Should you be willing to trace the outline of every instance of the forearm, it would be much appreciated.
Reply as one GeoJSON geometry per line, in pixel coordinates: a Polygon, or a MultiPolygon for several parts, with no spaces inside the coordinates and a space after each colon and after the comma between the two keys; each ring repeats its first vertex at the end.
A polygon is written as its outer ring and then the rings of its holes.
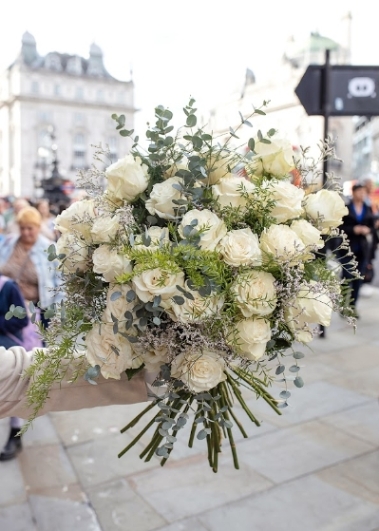
{"type": "MultiPolygon", "coordinates": [[[[53,385],[49,393],[49,397],[43,409],[39,411],[39,415],[52,411],[62,411],[116,404],[129,404],[147,401],[147,394],[143,371],[128,382],[125,374],[121,380],[106,379],[99,377],[96,386],[89,384],[81,378],[72,383],[65,381],[53,385]]],[[[32,364],[33,352],[27,352],[21,347],[17,347],[7,350],[0,347],[0,418],[10,416],[18,416],[24,418],[31,417],[32,409],[28,407],[26,397],[28,388],[31,384],[29,380],[21,376],[26,369],[32,364]]]]}

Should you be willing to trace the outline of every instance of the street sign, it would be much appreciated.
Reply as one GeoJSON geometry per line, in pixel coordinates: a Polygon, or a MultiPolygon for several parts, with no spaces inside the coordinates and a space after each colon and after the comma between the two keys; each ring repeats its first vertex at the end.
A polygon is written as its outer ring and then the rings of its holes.
{"type": "Polygon", "coordinates": [[[329,76],[329,101],[325,101],[324,89],[325,83],[325,65],[309,65],[298,85],[295,92],[306,111],[308,115],[325,115],[325,103],[329,107],[328,116],[374,116],[379,115],[379,66],[330,65],[329,76]]]}

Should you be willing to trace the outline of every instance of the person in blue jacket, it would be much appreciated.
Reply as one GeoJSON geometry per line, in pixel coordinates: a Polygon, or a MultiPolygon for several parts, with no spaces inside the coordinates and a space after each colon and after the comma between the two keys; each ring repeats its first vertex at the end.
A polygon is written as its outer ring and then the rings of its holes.
{"type": "MultiPolygon", "coordinates": [[[[20,306],[25,308],[25,303],[22,295],[16,283],[12,280],[0,274],[0,346],[4,347],[8,349],[19,345],[22,340],[22,331],[28,324],[28,317],[21,318],[13,317],[6,319],[6,315],[11,305],[20,306]]],[[[10,422],[10,433],[6,444],[0,454],[0,462],[14,458],[22,446],[21,438],[16,436],[21,427],[19,417],[11,417],[10,422]]]]}

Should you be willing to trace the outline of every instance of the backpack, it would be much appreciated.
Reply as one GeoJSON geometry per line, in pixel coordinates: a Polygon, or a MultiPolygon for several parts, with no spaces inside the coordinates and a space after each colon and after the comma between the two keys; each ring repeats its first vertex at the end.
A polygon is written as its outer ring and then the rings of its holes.
{"type": "MultiPolygon", "coordinates": [[[[21,331],[22,339],[20,339],[14,335],[6,331],[7,336],[18,345],[24,347],[28,352],[34,348],[38,348],[43,346],[41,338],[38,332],[37,326],[33,323],[32,323],[28,315],[28,324],[21,331]]],[[[0,280],[0,293],[6,282],[13,280],[9,278],[1,275],[0,280]]],[[[37,313],[36,320],[39,320],[40,315],[38,307],[36,309],[37,313]]]]}

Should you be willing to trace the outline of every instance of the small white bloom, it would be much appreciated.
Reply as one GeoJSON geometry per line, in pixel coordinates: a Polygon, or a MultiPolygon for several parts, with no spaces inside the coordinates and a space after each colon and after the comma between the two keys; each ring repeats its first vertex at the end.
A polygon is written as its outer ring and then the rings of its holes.
{"type": "Polygon", "coordinates": [[[91,229],[96,217],[95,200],[86,200],[75,201],[72,205],[71,205],[59,215],[57,217],[55,221],[55,229],[63,234],[68,232],[72,232],[76,231],[85,241],[89,242],[92,240],[91,233],[91,229]]]}
{"type": "Polygon", "coordinates": [[[228,339],[229,344],[244,358],[253,361],[258,361],[265,353],[267,343],[271,338],[271,332],[270,323],[264,319],[255,317],[246,319],[237,322],[233,331],[229,336],[228,339]]]}
{"type": "Polygon", "coordinates": [[[170,298],[178,294],[177,284],[183,288],[184,282],[184,272],[172,273],[168,273],[161,270],[161,269],[156,268],[151,270],[147,270],[138,275],[133,278],[132,283],[137,295],[142,302],[146,302],[153,301],[155,296],[162,296],[161,306],[166,307],[170,306],[170,298]]]}
{"type": "Polygon", "coordinates": [[[247,200],[242,194],[253,194],[255,190],[255,185],[245,178],[234,175],[230,175],[229,177],[225,177],[216,184],[212,186],[213,195],[218,202],[222,207],[232,206],[233,207],[240,207],[244,208],[246,206],[247,200]]]}
{"type": "Polygon", "coordinates": [[[306,214],[312,221],[316,222],[321,229],[323,234],[329,233],[331,229],[335,228],[342,224],[342,218],[348,214],[348,210],[338,192],[327,190],[321,190],[317,192],[307,195],[305,199],[304,206],[306,214]]]}
{"type": "Polygon", "coordinates": [[[186,226],[193,226],[191,225],[196,219],[197,223],[193,230],[199,231],[202,230],[199,244],[202,249],[211,251],[215,249],[219,241],[226,235],[227,231],[225,223],[214,213],[207,209],[202,210],[192,209],[184,215],[180,224],[178,227],[178,231],[181,237],[185,238],[184,230],[186,226]]]}
{"type": "Polygon", "coordinates": [[[295,232],[285,225],[279,224],[277,225],[272,225],[263,231],[260,238],[260,245],[263,255],[263,261],[268,261],[270,257],[279,262],[288,262],[291,264],[295,264],[302,261],[304,258],[304,253],[305,245],[295,232]]]}
{"type": "Polygon", "coordinates": [[[262,254],[260,249],[258,236],[252,232],[250,228],[231,230],[223,237],[218,246],[217,249],[220,253],[227,264],[236,267],[242,265],[259,266],[262,261],[262,254]]]}
{"type": "Polygon", "coordinates": [[[129,312],[133,314],[133,309],[135,305],[135,302],[128,302],[126,298],[127,293],[132,290],[131,284],[111,284],[108,289],[107,294],[107,298],[106,309],[109,315],[111,314],[118,320],[124,323],[126,319],[125,312],[129,312]],[[115,294],[121,294],[117,299],[115,296],[115,294]]]}
{"type": "Polygon", "coordinates": [[[137,157],[135,160],[132,155],[128,155],[108,167],[105,172],[108,183],[108,193],[117,199],[133,202],[141,193],[145,191],[148,185],[148,176],[147,167],[141,163],[141,159],[137,157]]]}
{"type": "Polygon", "coordinates": [[[184,382],[191,392],[197,393],[211,390],[221,382],[226,380],[225,367],[225,361],[219,354],[204,349],[202,353],[197,353],[189,352],[178,355],[173,361],[171,367],[171,376],[184,382]]]}
{"type": "Polygon", "coordinates": [[[252,315],[263,316],[270,315],[274,310],[277,304],[277,298],[275,284],[275,279],[271,273],[260,271],[252,271],[238,275],[232,286],[232,294],[237,305],[244,317],[251,317],[252,315]]]}
{"type": "Polygon", "coordinates": [[[224,297],[220,295],[212,295],[207,297],[203,297],[196,291],[190,289],[186,281],[184,288],[193,298],[187,298],[183,293],[178,290],[176,294],[184,299],[184,303],[180,305],[173,301],[167,312],[174,321],[179,321],[184,323],[191,322],[198,322],[210,317],[217,315],[219,315],[224,303],[224,297]]]}
{"type": "Polygon", "coordinates": [[[145,365],[145,369],[149,372],[157,373],[160,371],[160,367],[168,362],[168,351],[167,347],[161,346],[163,347],[152,349],[147,349],[133,342],[132,347],[136,353],[142,360],[145,365]]]}
{"type": "Polygon", "coordinates": [[[316,249],[320,249],[324,246],[324,242],[321,236],[321,232],[310,223],[307,221],[302,219],[300,220],[296,220],[292,222],[290,227],[298,236],[302,241],[306,247],[312,248],[312,250],[316,249]]]}
{"type": "Polygon", "coordinates": [[[106,282],[110,282],[114,281],[116,277],[124,273],[128,273],[132,271],[132,267],[131,262],[127,256],[123,254],[119,254],[116,250],[112,250],[108,245],[100,245],[94,252],[92,257],[93,263],[93,271],[103,276],[106,282]]]}
{"type": "Polygon", "coordinates": [[[270,213],[277,221],[279,223],[283,223],[289,220],[301,216],[303,212],[302,203],[305,194],[304,190],[293,185],[287,181],[284,180],[280,181],[267,181],[264,186],[270,190],[270,195],[269,199],[274,201],[274,205],[270,213]]]}
{"type": "Polygon", "coordinates": [[[182,192],[172,185],[183,185],[183,179],[179,177],[171,177],[163,182],[154,185],[149,198],[144,205],[151,215],[156,215],[163,219],[174,219],[177,217],[175,211],[179,206],[172,202],[175,200],[183,199],[182,192]]]}
{"type": "Polygon", "coordinates": [[[92,238],[94,243],[105,243],[109,242],[114,239],[120,227],[119,221],[117,216],[103,216],[97,218],[94,222],[91,231],[92,238]]]}
{"type": "Polygon", "coordinates": [[[167,227],[153,226],[147,229],[147,235],[151,240],[150,244],[147,246],[143,244],[143,240],[141,235],[136,236],[134,246],[138,250],[144,250],[153,251],[158,249],[170,242],[169,235],[169,231],[167,227]]]}
{"type": "Polygon", "coordinates": [[[66,232],[60,236],[56,244],[56,252],[57,256],[62,255],[66,255],[62,260],[64,270],[70,273],[74,273],[78,270],[82,272],[86,271],[89,267],[88,250],[86,243],[73,233],[66,232]]]}
{"type": "MultiPolygon", "coordinates": [[[[130,342],[124,337],[119,334],[113,334],[113,324],[96,324],[93,329],[86,334],[85,342],[86,346],[86,357],[91,366],[99,365],[104,378],[109,378],[120,379],[121,374],[127,369],[131,368],[135,369],[142,365],[143,361],[133,351],[130,342]]],[[[105,313],[104,320],[108,323],[108,317],[105,313]]]]}
{"type": "Polygon", "coordinates": [[[296,297],[286,305],[285,318],[290,329],[293,333],[297,341],[305,343],[309,342],[313,339],[313,335],[309,325],[315,323],[325,326],[330,325],[333,308],[332,302],[325,290],[320,289],[315,281],[311,281],[301,287],[296,297]]]}
{"type": "Polygon", "coordinates": [[[231,176],[228,166],[230,167],[233,164],[228,153],[219,151],[221,152],[212,152],[212,154],[207,156],[206,168],[207,174],[207,178],[203,180],[205,185],[214,185],[218,183],[223,179],[231,176]]]}
{"type": "Polygon", "coordinates": [[[294,159],[294,152],[291,144],[288,140],[277,137],[272,137],[270,144],[263,143],[257,139],[255,141],[255,152],[258,154],[251,158],[251,162],[249,165],[254,171],[255,175],[259,176],[264,173],[277,178],[282,178],[287,176],[289,172],[295,168],[294,159]]]}

